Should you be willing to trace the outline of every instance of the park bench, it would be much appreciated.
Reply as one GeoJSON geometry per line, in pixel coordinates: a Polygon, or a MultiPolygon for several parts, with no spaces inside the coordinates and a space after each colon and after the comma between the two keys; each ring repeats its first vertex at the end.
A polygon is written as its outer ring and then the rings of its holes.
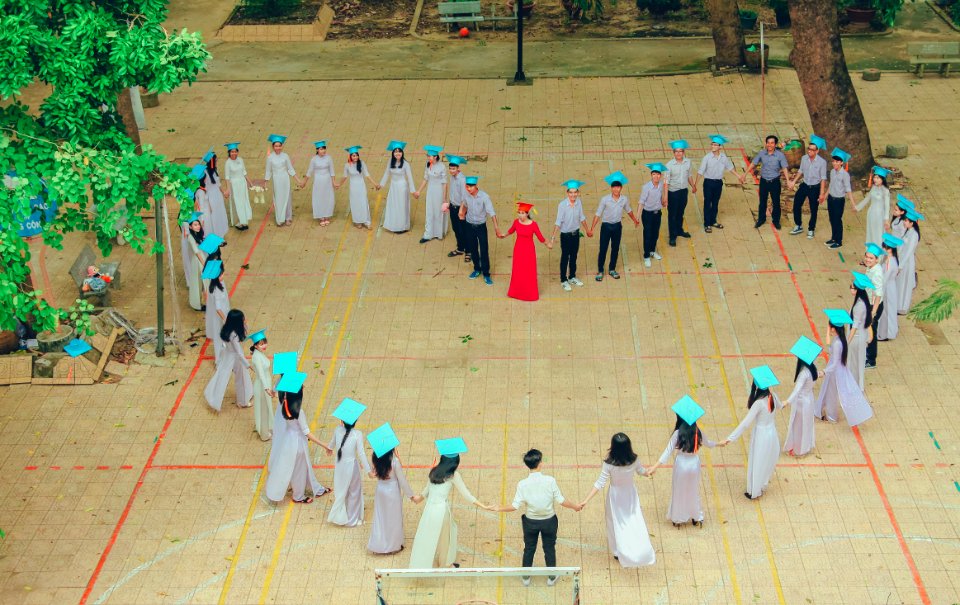
{"type": "Polygon", "coordinates": [[[949,73],[950,65],[960,63],[960,42],[922,42],[922,43],[908,43],[908,54],[911,67],[921,79],[924,74],[925,64],[940,64],[940,75],[946,77],[949,73]]]}
{"type": "Polygon", "coordinates": [[[511,22],[514,26],[516,25],[517,17],[515,13],[506,8],[503,9],[509,14],[501,15],[497,15],[497,10],[498,6],[495,2],[491,7],[491,13],[489,17],[485,17],[484,22],[488,21],[493,23],[493,27],[496,32],[497,22],[504,21],[511,22]]]}
{"type": "Polygon", "coordinates": [[[449,31],[451,23],[473,23],[475,28],[479,30],[479,24],[485,20],[481,12],[481,2],[478,0],[470,0],[468,1],[453,1],[439,2],[438,7],[441,22],[446,23],[449,31]]]}
{"type": "Polygon", "coordinates": [[[115,289],[119,289],[121,280],[120,262],[105,262],[97,263],[95,253],[89,245],[85,245],[70,268],[69,273],[77,286],[79,296],[85,300],[96,299],[100,306],[108,306],[110,301],[110,292],[115,289]],[[107,289],[103,292],[83,291],[83,283],[87,276],[87,268],[92,265],[97,266],[101,274],[110,276],[113,280],[107,284],[107,289]]]}

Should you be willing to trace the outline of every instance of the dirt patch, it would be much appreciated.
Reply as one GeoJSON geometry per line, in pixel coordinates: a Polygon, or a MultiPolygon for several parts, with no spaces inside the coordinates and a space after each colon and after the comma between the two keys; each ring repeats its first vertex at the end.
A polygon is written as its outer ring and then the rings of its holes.
{"type": "Polygon", "coordinates": [[[411,22],[417,2],[413,0],[330,0],[328,3],[333,10],[335,15],[327,35],[327,39],[378,39],[402,37],[408,35],[411,22]]]}
{"type": "Polygon", "coordinates": [[[252,15],[250,10],[239,3],[224,25],[308,25],[314,22],[321,7],[325,2],[322,0],[305,0],[300,5],[287,15],[265,18],[256,15],[252,15]]]}

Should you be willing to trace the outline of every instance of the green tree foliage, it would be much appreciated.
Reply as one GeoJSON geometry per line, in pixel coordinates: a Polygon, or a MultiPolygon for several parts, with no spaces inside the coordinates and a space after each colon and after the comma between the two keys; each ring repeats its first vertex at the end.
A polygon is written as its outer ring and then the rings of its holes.
{"type": "Polygon", "coordinates": [[[910,319],[921,322],[939,323],[951,317],[954,311],[960,307],[960,282],[944,278],[939,280],[937,289],[929,296],[923,300],[913,305],[908,315],[910,319]]]}
{"type": "Polygon", "coordinates": [[[0,329],[11,329],[18,318],[29,321],[39,329],[52,329],[60,320],[83,324],[83,306],[75,304],[69,309],[56,309],[23,285],[28,282],[30,253],[27,243],[17,234],[19,223],[30,215],[30,200],[37,196],[55,200],[58,209],[52,221],[42,220],[43,243],[60,250],[65,232],[85,231],[94,233],[103,256],[110,255],[112,239],[120,232],[136,252],[161,253],[161,243],[152,240],[140,215],[153,206],[151,197],[172,196],[181,199],[183,212],[192,209],[193,202],[184,190],[187,168],[168,161],[148,145],[138,153],[115,109],[118,95],[137,85],[164,94],[196,79],[210,57],[198,33],[165,31],[167,0],[1,0],[0,5],[0,135],[0,172],[17,175],[0,188],[0,329]],[[35,110],[25,106],[18,97],[27,86],[37,86],[46,95],[35,110]]]}

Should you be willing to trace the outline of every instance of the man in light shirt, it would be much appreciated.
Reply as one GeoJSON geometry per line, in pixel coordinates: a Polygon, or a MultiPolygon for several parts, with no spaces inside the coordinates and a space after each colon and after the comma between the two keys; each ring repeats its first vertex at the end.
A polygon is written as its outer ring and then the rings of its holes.
{"type": "Polygon", "coordinates": [[[819,205],[827,200],[827,163],[819,154],[819,150],[826,148],[826,140],[816,135],[811,135],[806,155],[802,158],[799,170],[793,180],[789,182],[790,188],[796,192],[793,204],[793,216],[795,225],[790,234],[794,236],[803,232],[802,221],[802,210],[805,202],[809,203],[811,216],[808,226],[807,239],[813,239],[816,227],[819,205]],[[797,184],[802,178],[802,182],[798,191],[797,184]]]}
{"type": "Polygon", "coordinates": [[[883,298],[884,290],[884,274],[880,259],[885,255],[883,250],[877,243],[867,243],[863,264],[866,268],[866,274],[875,287],[868,293],[871,297],[872,311],[872,325],[873,337],[868,343],[866,351],[865,369],[876,369],[877,345],[877,333],[880,319],[885,311],[883,298]]]}
{"type": "MultiPolygon", "coordinates": [[[[531,449],[524,456],[524,462],[530,472],[528,477],[518,482],[516,494],[511,506],[501,506],[497,510],[501,512],[514,512],[525,506],[525,513],[522,517],[522,525],[524,537],[523,567],[532,567],[534,557],[537,547],[538,537],[542,535],[545,561],[547,567],[556,567],[556,554],[555,549],[558,527],[558,521],[555,510],[555,503],[578,512],[583,508],[577,504],[573,504],[564,499],[554,478],[541,473],[542,452],[536,449],[531,449]]],[[[546,582],[550,587],[556,583],[556,576],[550,576],[546,582]]],[[[531,580],[529,576],[522,576],[523,584],[528,587],[531,580]]]]}
{"type": "Polygon", "coordinates": [[[691,174],[691,161],[685,157],[685,151],[688,147],[687,141],[682,139],[669,142],[675,158],[667,162],[663,176],[666,182],[663,194],[663,202],[668,211],[668,244],[672,247],[676,246],[677,237],[691,238],[691,234],[683,229],[683,220],[689,192],[697,193],[696,182],[691,174]]]}
{"type": "Polygon", "coordinates": [[[726,137],[717,134],[710,135],[711,143],[711,150],[702,160],[697,175],[694,179],[694,185],[698,182],[700,176],[703,176],[703,221],[705,233],[711,233],[714,228],[723,229],[723,225],[717,222],[718,208],[723,186],[723,176],[728,171],[735,173],[733,164],[722,148],[725,143],[729,141],[726,137]]]}

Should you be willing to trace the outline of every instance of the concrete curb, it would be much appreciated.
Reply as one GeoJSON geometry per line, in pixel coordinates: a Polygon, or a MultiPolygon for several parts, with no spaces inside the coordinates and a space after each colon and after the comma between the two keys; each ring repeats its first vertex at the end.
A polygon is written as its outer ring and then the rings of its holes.
{"type": "Polygon", "coordinates": [[[954,23],[948,14],[941,8],[934,3],[927,0],[926,3],[933,11],[936,14],[952,29],[957,32],[960,32],[960,27],[954,23]]]}

